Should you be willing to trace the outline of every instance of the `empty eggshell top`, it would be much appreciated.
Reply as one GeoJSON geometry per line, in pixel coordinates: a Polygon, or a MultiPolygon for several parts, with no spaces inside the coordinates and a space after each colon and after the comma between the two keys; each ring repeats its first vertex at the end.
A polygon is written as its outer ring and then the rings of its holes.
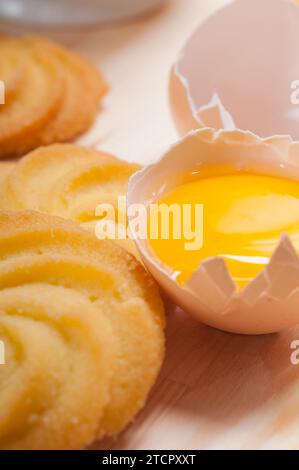
{"type": "Polygon", "coordinates": [[[274,135],[288,134],[299,141],[299,93],[295,91],[299,86],[299,62],[298,58],[299,44],[299,7],[293,0],[236,0],[219,10],[198,27],[185,46],[173,68],[170,81],[170,100],[174,117],[178,130],[182,134],[189,130],[201,127],[210,127],[229,130],[236,128],[247,129],[256,134],[263,137],[274,135]]]}
{"type": "MultiPolygon", "coordinates": [[[[216,328],[235,333],[250,334],[263,334],[276,332],[299,323],[299,258],[287,234],[282,234],[279,245],[265,269],[242,290],[238,291],[222,258],[211,258],[202,262],[199,268],[187,281],[183,286],[179,286],[174,272],[157,258],[151,249],[149,242],[145,239],[139,239],[133,221],[131,209],[137,204],[148,207],[150,203],[159,201],[166,194],[174,188],[183,183],[187,173],[196,170],[205,165],[228,165],[237,169],[250,170],[258,174],[288,178],[299,181],[299,143],[286,136],[280,136],[263,139],[248,131],[219,131],[207,128],[191,132],[169,150],[160,161],[136,173],[130,180],[127,201],[130,228],[145,264],[161,286],[168,294],[174,302],[203,322],[216,328]]],[[[146,210],[142,222],[146,230],[146,210]]]]}

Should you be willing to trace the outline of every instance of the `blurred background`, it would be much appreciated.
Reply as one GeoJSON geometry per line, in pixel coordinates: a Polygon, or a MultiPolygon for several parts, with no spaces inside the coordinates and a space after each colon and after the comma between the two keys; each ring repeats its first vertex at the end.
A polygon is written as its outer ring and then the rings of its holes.
{"type": "Polygon", "coordinates": [[[102,24],[110,21],[123,19],[150,11],[157,7],[164,0],[1,0],[0,5],[0,16],[3,21],[28,25],[34,25],[40,27],[67,27],[86,26],[94,24],[102,24]]]}
{"type": "Polygon", "coordinates": [[[35,34],[47,36],[88,57],[103,71],[110,86],[110,90],[104,101],[96,122],[89,132],[80,139],[79,143],[89,145],[116,154],[119,158],[144,164],[150,163],[160,157],[163,151],[178,138],[170,112],[168,98],[168,81],[171,68],[185,42],[198,24],[219,8],[227,4],[231,0],[0,0],[0,32],[18,34],[35,34]]]}

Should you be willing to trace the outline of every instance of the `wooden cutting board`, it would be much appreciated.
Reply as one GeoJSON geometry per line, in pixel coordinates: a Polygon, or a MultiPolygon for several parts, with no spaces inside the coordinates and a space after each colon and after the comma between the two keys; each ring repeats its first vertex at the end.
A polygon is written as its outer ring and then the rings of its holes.
{"type": "Polygon", "coordinates": [[[226,334],[202,325],[178,310],[168,313],[167,345],[166,359],[157,383],[145,408],[130,427],[116,440],[107,440],[93,447],[99,449],[144,449],[159,450],[172,449],[177,450],[188,449],[299,449],[299,366],[292,365],[290,358],[292,351],[289,345],[295,340],[299,340],[299,327],[280,334],[258,337],[250,337],[226,334]]]}
{"type": "MultiPolygon", "coordinates": [[[[280,334],[260,337],[245,337],[223,333],[204,326],[178,310],[168,312],[166,359],[159,378],[144,409],[129,428],[116,440],[107,440],[93,445],[93,449],[148,449],[152,450],[175,449],[299,449],[299,366],[292,365],[290,344],[295,340],[299,340],[299,327],[280,334]]],[[[230,0],[166,0],[165,8],[161,12],[146,18],[92,32],[54,39],[66,39],[66,44],[86,54],[103,69],[112,88],[94,129],[82,139],[82,143],[96,146],[131,161],[147,164],[159,157],[164,150],[177,139],[169,110],[167,85],[170,68],[183,44],[198,23],[230,0]]]]}
{"type": "MultiPolygon", "coordinates": [[[[242,337],[223,333],[201,325],[179,310],[168,313],[167,352],[163,369],[146,407],[133,424],[115,441],[105,441],[92,447],[100,449],[200,449],[299,448],[299,366],[292,366],[290,360],[290,343],[299,338],[299,328],[276,335],[260,337],[242,337]]],[[[169,0],[161,12],[143,19],[78,36],[70,45],[88,55],[104,69],[111,87],[105,106],[93,131],[82,142],[88,144],[94,144],[123,158],[143,164],[152,163],[177,137],[169,111],[167,86],[170,68],[185,41],[200,21],[230,0],[169,0]]]]}

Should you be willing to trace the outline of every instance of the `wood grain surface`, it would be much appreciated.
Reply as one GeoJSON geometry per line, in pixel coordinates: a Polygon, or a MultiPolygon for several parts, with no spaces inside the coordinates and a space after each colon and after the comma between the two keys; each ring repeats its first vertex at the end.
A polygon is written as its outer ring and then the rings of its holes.
{"type": "MultiPolygon", "coordinates": [[[[299,366],[293,366],[290,361],[292,341],[299,339],[299,328],[276,335],[260,337],[245,337],[226,334],[201,325],[181,311],[168,311],[167,348],[166,360],[158,381],[145,408],[132,425],[116,440],[107,440],[92,447],[100,449],[210,449],[299,448],[299,366]]],[[[169,110],[168,95],[168,79],[171,66],[184,43],[197,24],[228,1],[218,0],[169,0],[159,13],[133,22],[109,28],[74,40],[74,47],[87,54],[102,66],[111,84],[111,92],[95,127],[84,139],[85,143],[95,144],[100,148],[113,152],[123,158],[145,164],[154,161],[177,137],[169,110]]]]}
{"type": "MultiPolygon", "coordinates": [[[[129,428],[115,440],[108,440],[92,445],[93,449],[225,449],[299,448],[299,366],[292,365],[290,344],[299,338],[299,328],[290,330],[278,335],[259,337],[245,337],[223,333],[204,326],[177,309],[168,311],[167,342],[167,353],[163,368],[146,406],[129,428]]],[[[147,164],[158,158],[165,149],[177,139],[169,109],[168,96],[168,80],[170,68],[182,46],[197,24],[229,0],[168,0],[161,11],[148,17],[94,31],[56,37],[75,49],[86,54],[104,70],[111,88],[102,111],[93,129],[80,142],[111,152],[127,160],[147,164]]]]}
{"type": "Polygon", "coordinates": [[[117,440],[107,440],[92,447],[100,449],[178,449],[299,449],[299,444],[299,366],[292,365],[290,359],[291,353],[290,344],[299,338],[299,328],[290,330],[281,334],[258,337],[250,337],[226,334],[201,325],[178,309],[168,313],[167,344],[167,354],[163,369],[147,405],[134,422],[117,440]]]}

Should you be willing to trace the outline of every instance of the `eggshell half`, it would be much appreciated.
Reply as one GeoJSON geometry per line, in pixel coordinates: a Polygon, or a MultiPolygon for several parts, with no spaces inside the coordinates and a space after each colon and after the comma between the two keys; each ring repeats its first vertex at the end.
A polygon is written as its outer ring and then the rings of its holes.
{"type": "MultiPolygon", "coordinates": [[[[130,180],[127,200],[130,229],[145,264],[156,280],[175,303],[204,323],[213,327],[230,332],[246,334],[260,334],[273,333],[299,323],[299,258],[288,236],[283,234],[276,250],[267,266],[245,289],[238,291],[231,277],[225,262],[222,258],[212,258],[204,261],[183,287],[179,285],[172,270],[161,262],[152,251],[148,241],[139,239],[133,221],[131,209],[136,204],[148,205],[160,199],[168,192],[180,184],[184,184],[185,174],[204,165],[227,164],[237,169],[250,169],[259,174],[285,177],[299,181],[299,143],[286,136],[262,139],[249,132],[206,129],[191,132],[169,150],[160,161],[136,173],[130,180]]],[[[146,228],[146,211],[144,211],[143,228],[146,228]]]]}
{"type": "Polygon", "coordinates": [[[262,137],[273,135],[288,134],[299,141],[299,78],[299,9],[297,4],[290,0],[236,0],[218,11],[198,27],[183,49],[172,71],[170,81],[170,100],[174,118],[179,132],[183,134],[192,129],[207,127],[230,130],[236,128],[249,130],[262,137]]]}

